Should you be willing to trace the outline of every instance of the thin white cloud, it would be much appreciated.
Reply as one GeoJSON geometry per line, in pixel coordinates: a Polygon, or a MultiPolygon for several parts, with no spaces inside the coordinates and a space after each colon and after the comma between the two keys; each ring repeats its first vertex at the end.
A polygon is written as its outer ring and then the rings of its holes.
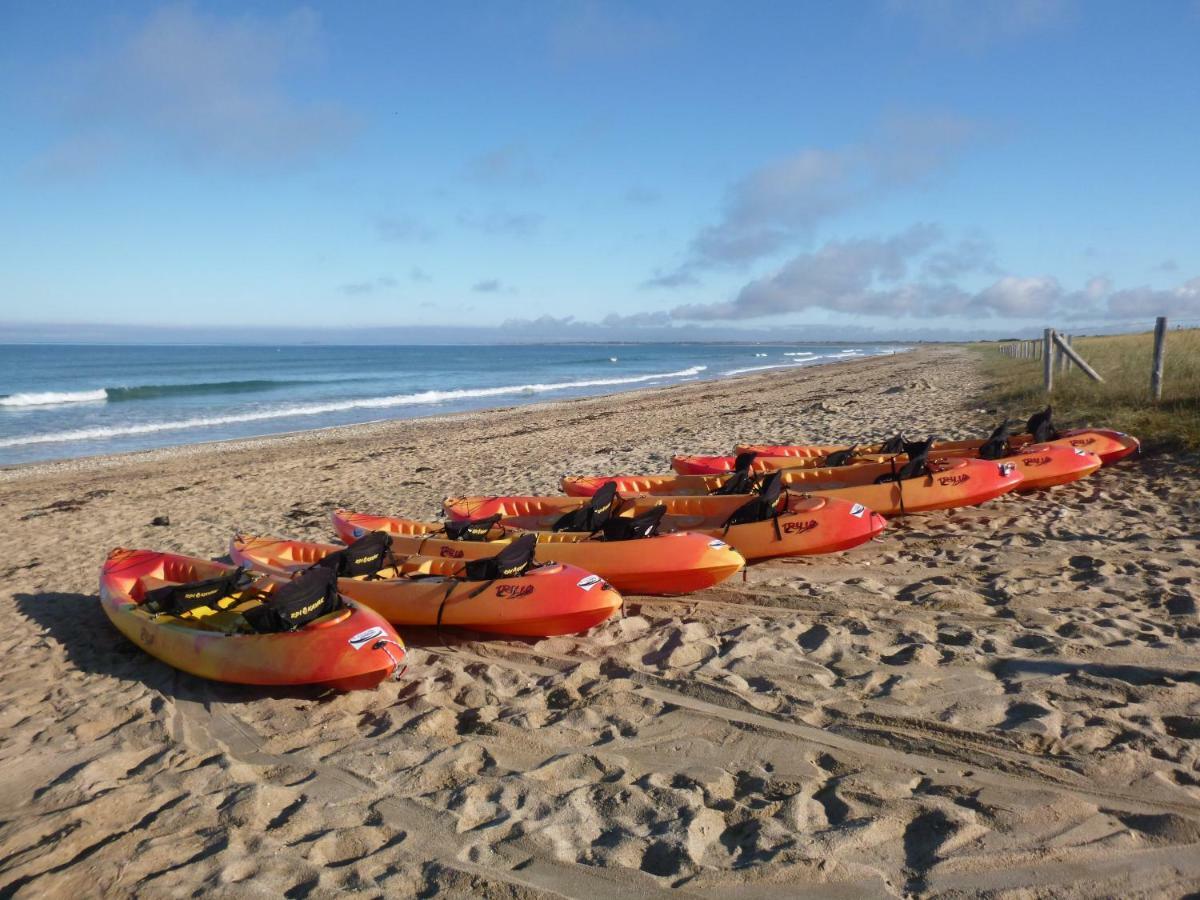
{"type": "Polygon", "coordinates": [[[433,239],[433,231],[423,223],[413,216],[403,215],[382,215],[375,218],[373,222],[376,231],[380,238],[386,241],[401,243],[426,243],[433,239]]]}
{"type": "Polygon", "coordinates": [[[635,206],[651,206],[660,202],[662,198],[662,194],[658,191],[641,185],[636,185],[629,188],[626,193],[625,199],[628,204],[635,206]]]}
{"type": "Polygon", "coordinates": [[[893,14],[915,21],[930,38],[947,45],[968,50],[980,49],[997,42],[1025,37],[1059,28],[1076,17],[1078,10],[1077,0],[889,0],[888,7],[893,14]]]}
{"type": "Polygon", "coordinates": [[[1116,289],[1109,279],[1099,276],[1089,279],[1081,289],[1068,289],[1054,276],[999,273],[988,244],[979,237],[950,244],[935,225],[917,225],[888,238],[862,238],[830,241],[810,252],[797,255],[770,275],[749,281],[731,300],[679,305],[670,311],[671,319],[684,321],[756,320],[810,311],[822,311],[870,317],[929,319],[944,317],[1029,320],[1040,318],[1103,322],[1159,315],[1200,317],[1200,277],[1166,290],[1143,287],[1116,289]],[[962,286],[961,277],[976,281],[984,275],[994,279],[979,290],[962,286]]]}
{"type": "Polygon", "coordinates": [[[674,269],[657,273],[647,284],[670,287],[673,273],[676,286],[692,283],[682,275],[717,266],[743,266],[810,239],[817,225],[851,208],[876,199],[897,189],[919,183],[945,168],[980,129],[977,124],[951,116],[909,116],[889,118],[868,141],[836,149],[808,148],[761,166],[732,184],[727,190],[720,220],[699,230],[690,243],[684,263],[674,269]]]}
{"type": "Polygon", "coordinates": [[[398,284],[393,276],[384,275],[376,278],[362,281],[347,283],[340,286],[340,291],[347,296],[362,296],[393,288],[398,284]]]}
{"type": "Polygon", "coordinates": [[[173,4],[159,8],[81,60],[61,62],[64,101],[60,110],[67,133],[58,144],[47,148],[37,166],[52,169],[81,147],[102,146],[109,158],[144,141],[164,147],[174,155],[194,162],[256,165],[290,163],[308,159],[346,140],[353,130],[348,114],[338,106],[314,97],[304,97],[289,82],[290,74],[317,65],[321,55],[321,29],[318,14],[305,8],[273,16],[244,13],[224,15],[194,8],[188,4],[173,4]]]}
{"type": "Polygon", "coordinates": [[[653,275],[642,282],[640,287],[644,289],[665,288],[673,288],[698,284],[698,278],[685,268],[668,272],[656,271],[653,275]]]}
{"type": "Polygon", "coordinates": [[[514,237],[529,237],[535,234],[541,227],[544,218],[539,214],[526,212],[513,212],[497,210],[481,214],[470,212],[460,213],[457,220],[461,226],[481,231],[487,234],[514,237]]]}
{"type": "Polygon", "coordinates": [[[549,29],[549,47],[551,55],[559,64],[572,65],[626,57],[661,51],[677,41],[676,16],[666,19],[655,18],[636,7],[626,7],[587,0],[559,4],[560,13],[549,29]]]}
{"type": "Polygon", "coordinates": [[[493,187],[526,187],[535,185],[541,182],[543,176],[539,165],[535,162],[528,150],[523,145],[511,144],[490,151],[470,160],[466,167],[466,176],[469,180],[481,185],[493,187]]]}

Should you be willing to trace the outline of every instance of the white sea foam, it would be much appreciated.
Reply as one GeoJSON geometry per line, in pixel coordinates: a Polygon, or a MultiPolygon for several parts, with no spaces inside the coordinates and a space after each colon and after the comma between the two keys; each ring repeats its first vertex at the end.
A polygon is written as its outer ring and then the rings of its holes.
{"type": "Polygon", "coordinates": [[[826,357],[817,356],[812,359],[798,360],[790,362],[765,365],[741,368],[730,370],[723,373],[726,377],[754,372],[791,367],[799,367],[818,359],[822,359],[826,357]]]}
{"type": "Polygon", "coordinates": [[[107,399],[106,391],[102,388],[96,390],[64,392],[32,392],[11,394],[0,398],[0,407],[16,408],[47,405],[55,405],[71,403],[103,401],[107,399]]]}
{"type": "Polygon", "coordinates": [[[208,416],[179,420],[86,428],[0,439],[0,447],[22,446],[31,444],[105,439],[113,437],[218,426],[301,416],[320,415],[358,409],[378,409],[391,407],[435,404],[453,400],[520,394],[535,394],[576,388],[621,385],[695,376],[706,370],[707,366],[700,365],[677,371],[619,378],[607,378],[560,382],[423,392],[322,403],[290,405],[221,416],[208,416]]]}

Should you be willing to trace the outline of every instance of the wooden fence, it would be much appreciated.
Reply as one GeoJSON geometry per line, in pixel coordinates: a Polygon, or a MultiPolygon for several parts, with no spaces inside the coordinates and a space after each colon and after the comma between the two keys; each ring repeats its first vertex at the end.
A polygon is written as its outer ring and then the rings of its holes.
{"type": "MultiPolygon", "coordinates": [[[[1053,391],[1055,374],[1067,375],[1073,365],[1094,381],[1101,383],[1105,380],[1073,348],[1071,335],[1059,334],[1054,328],[1046,328],[1040,340],[1005,341],[1001,346],[1001,352],[1012,358],[1042,361],[1044,387],[1047,394],[1053,391]]],[[[1156,403],[1161,402],[1167,327],[1167,317],[1157,317],[1154,334],[1154,349],[1150,383],[1152,400],[1156,403]]]]}

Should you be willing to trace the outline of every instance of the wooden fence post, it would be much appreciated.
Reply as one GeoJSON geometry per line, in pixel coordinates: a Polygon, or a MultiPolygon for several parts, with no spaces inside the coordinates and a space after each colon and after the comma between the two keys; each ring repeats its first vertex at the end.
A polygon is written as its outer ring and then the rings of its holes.
{"type": "MultiPolygon", "coordinates": [[[[1060,347],[1056,347],[1056,358],[1059,374],[1065,376],[1069,370],[1070,364],[1069,358],[1065,352],[1060,347]]],[[[1061,340],[1070,346],[1071,338],[1069,335],[1060,335],[1061,340]]]]}
{"type": "Polygon", "coordinates": [[[1151,390],[1152,402],[1161,403],[1167,323],[1167,317],[1157,317],[1154,336],[1154,349],[1151,379],[1151,390]]]}
{"type": "Polygon", "coordinates": [[[1062,336],[1052,332],[1052,338],[1062,352],[1066,354],[1077,367],[1086,375],[1093,380],[1099,383],[1103,383],[1104,379],[1072,348],[1070,344],[1063,340],[1062,336]]]}
{"type": "Polygon", "coordinates": [[[1042,346],[1042,353],[1044,384],[1044,388],[1047,393],[1051,393],[1053,389],[1054,364],[1053,351],[1053,345],[1054,329],[1047,327],[1044,331],[1042,346]]]}

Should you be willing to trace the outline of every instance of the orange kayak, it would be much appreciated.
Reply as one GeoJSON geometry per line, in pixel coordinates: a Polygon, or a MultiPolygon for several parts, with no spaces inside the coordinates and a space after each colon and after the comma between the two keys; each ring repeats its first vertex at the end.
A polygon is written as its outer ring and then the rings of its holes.
{"type": "MultiPolygon", "coordinates": [[[[930,459],[958,456],[977,457],[987,444],[993,452],[983,451],[984,458],[994,458],[1009,455],[1032,444],[1042,445],[1049,444],[1074,448],[1097,454],[1105,466],[1133,454],[1141,447],[1138,438],[1110,429],[1086,428],[1063,431],[1054,429],[1051,407],[1033,415],[1025,424],[1025,433],[1008,434],[1009,422],[1002,423],[989,438],[953,441],[934,441],[929,452],[930,459]]],[[[823,460],[832,454],[879,455],[890,456],[903,450],[903,437],[898,435],[888,442],[860,445],[795,445],[747,444],[737,446],[735,453],[751,452],[763,457],[789,457],[823,460]]]]}
{"type": "MultiPolygon", "coordinates": [[[[682,594],[710,587],[731,577],[745,565],[744,557],[726,543],[704,534],[681,532],[646,537],[633,540],[611,541],[587,533],[539,531],[534,557],[540,562],[558,562],[574,565],[599,576],[624,594],[682,594]]],[[[521,533],[497,523],[486,530],[479,540],[453,539],[442,524],[338,510],[333,513],[333,526],[340,539],[349,543],[371,532],[382,531],[392,536],[394,551],[455,559],[476,559],[493,555],[521,533]]]]}
{"type": "MultiPolygon", "coordinates": [[[[895,482],[876,483],[877,479],[895,472],[891,462],[819,469],[791,468],[779,471],[787,491],[802,491],[814,497],[862,505],[885,516],[977,505],[1012,491],[1021,484],[1022,474],[1015,465],[968,459],[951,459],[932,463],[928,474],[895,482]]],[[[607,482],[615,482],[619,493],[659,496],[704,496],[720,489],[729,477],[733,463],[733,457],[694,457],[674,457],[673,466],[680,475],[569,477],[562,480],[563,491],[572,496],[588,496],[607,482]]]]}
{"type": "MultiPolygon", "coordinates": [[[[622,605],[621,595],[596,575],[571,565],[553,564],[532,567],[513,577],[467,580],[464,561],[450,558],[395,554],[372,576],[339,577],[338,589],[347,596],[372,609],[394,624],[420,626],[446,625],[499,634],[541,637],[582,632],[612,616],[622,605]]],[[[231,542],[230,555],[236,562],[262,572],[285,578],[347,548],[338,545],[256,537],[238,536],[231,542]]]]}
{"type": "MultiPolygon", "coordinates": [[[[1105,429],[1077,429],[1059,433],[1061,437],[1041,443],[1036,446],[1054,445],[1080,449],[1097,455],[1103,465],[1110,465],[1136,452],[1141,447],[1138,439],[1122,432],[1105,429]]],[[[753,452],[764,458],[787,457],[802,460],[804,464],[821,465],[830,454],[841,451],[853,450],[856,456],[890,457],[882,449],[881,443],[862,445],[791,445],[747,444],[736,446],[736,453],[753,452]]],[[[985,442],[984,438],[958,441],[935,441],[929,455],[930,460],[957,456],[974,457],[985,442]]],[[[1013,451],[1025,448],[1033,443],[1032,435],[1018,434],[1009,437],[1009,446],[1013,451]]]]}
{"type": "Polygon", "coordinates": [[[335,589],[319,598],[322,607],[311,611],[291,607],[294,630],[271,630],[268,621],[286,607],[276,602],[299,587],[271,578],[246,579],[236,567],[206,560],[148,550],[114,549],[104,563],[100,578],[100,600],[107,617],[123,634],[149,654],[182,671],[213,680],[252,685],[323,685],[340,690],[374,687],[395,671],[406,655],[403,643],[389,624],[375,612],[337,595],[335,589]]]}
{"type": "MultiPolygon", "coordinates": [[[[762,520],[730,523],[730,519],[753,498],[740,495],[718,496],[618,498],[617,516],[642,515],[660,504],[665,505],[664,529],[701,533],[730,544],[747,560],[837,552],[857,546],[880,534],[885,527],[884,519],[862,505],[833,498],[789,496],[781,498],[774,513],[762,520]]],[[[447,499],[443,506],[452,520],[465,521],[500,515],[503,523],[511,527],[541,531],[551,529],[558,518],[587,504],[588,499],[548,496],[494,496],[447,499]]]]}
{"type": "MultiPolygon", "coordinates": [[[[1012,464],[1023,474],[1023,480],[1014,490],[1021,492],[1042,489],[1079,480],[1098,470],[1103,463],[1097,454],[1059,443],[1030,444],[1001,458],[986,461],[997,464],[1012,464]]],[[[878,454],[853,455],[840,466],[823,467],[821,457],[775,456],[755,456],[751,469],[758,472],[802,470],[821,473],[808,482],[812,490],[822,492],[819,482],[828,474],[828,481],[845,481],[834,475],[862,466],[875,466],[871,471],[877,475],[890,470],[892,459],[899,466],[908,461],[908,455],[903,453],[893,456],[878,454]]],[[[677,457],[676,470],[686,470],[689,474],[730,472],[734,470],[736,457],[677,457]]],[[[929,455],[935,466],[946,464],[955,459],[974,459],[968,455],[937,454],[934,450],[929,455]]],[[[793,478],[785,474],[785,482],[790,486],[801,487],[802,478],[793,478]]],[[[909,504],[906,496],[906,509],[917,512],[915,504],[909,504]]],[[[740,453],[755,452],[741,449],[740,453]]]]}

